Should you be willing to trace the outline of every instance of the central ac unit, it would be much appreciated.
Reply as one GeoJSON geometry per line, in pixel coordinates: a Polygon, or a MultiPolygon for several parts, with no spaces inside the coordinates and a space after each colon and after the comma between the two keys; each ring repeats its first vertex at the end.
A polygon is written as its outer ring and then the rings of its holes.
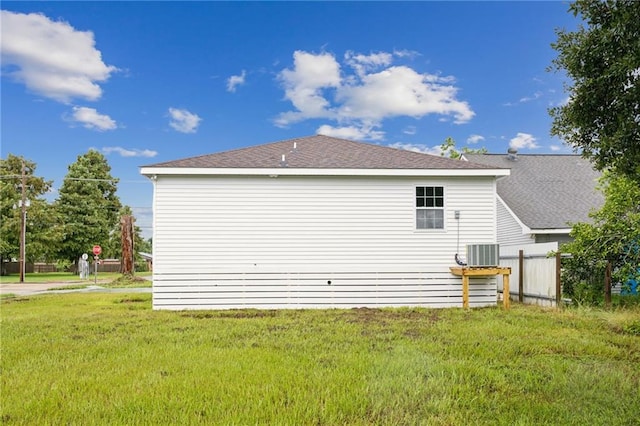
{"type": "Polygon", "coordinates": [[[499,266],[499,244],[472,244],[467,246],[467,254],[466,259],[468,267],[482,267],[499,266]]]}

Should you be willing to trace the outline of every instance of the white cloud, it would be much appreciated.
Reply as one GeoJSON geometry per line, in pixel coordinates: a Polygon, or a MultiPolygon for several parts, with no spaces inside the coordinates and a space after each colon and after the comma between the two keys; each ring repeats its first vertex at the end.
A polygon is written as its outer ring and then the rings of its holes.
{"type": "Polygon", "coordinates": [[[550,107],[561,107],[566,105],[571,101],[571,97],[569,96],[568,96],[556,101],[550,101],[549,104],[550,107]]]}
{"type": "Polygon", "coordinates": [[[413,59],[421,55],[417,52],[408,50],[404,49],[406,50],[394,50],[394,56],[402,58],[406,58],[413,59]]]}
{"type": "Polygon", "coordinates": [[[427,154],[440,156],[444,154],[440,146],[429,147],[429,146],[422,144],[413,144],[409,143],[395,142],[397,143],[390,144],[389,147],[427,154]]]}
{"type": "Polygon", "coordinates": [[[6,73],[18,81],[24,83],[28,89],[38,94],[66,104],[74,98],[82,98],[88,100],[97,100],[102,96],[102,90],[98,83],[106,81],[117,68],[103,62],[100,51],[95,48],[94,34],[90,31],[78,31],[68,23],[61,21],[53,21],[41,14],[23,14],[2,10],[1,15],[1,49],[3,66],[12,65],[16,69],[6,73]]]}
{"type": "Polygon", "coordinates": [[[507,102],[502,105],[507,106],[515,106],[519,104],[527,103],[538,99],[542,97],[543,93],[539,91],[538,91],[533,94],[533,95],[520,98],[517,102],[507,102]]]}
{"type": "Polygon", "coordinates": [[[340,115],[352,118],[378,121],[387,118],[399,116],[409,116],[418,118],[429,114],[452,115],[456,123],[462,123],[470,120],[474,115],[467,103],[455,100],[457,88],[447,84],[452,80],[434,75],[420,74],[414,70],[405,66],[394,66],[377,73],[365,75],[361,80],[361,84],[342,86],[339,91],[337,99],[343,103],[340,109],[340,115]]]}
{"type": "Polygon", "coordinates": [[[351,51],[347,51],[345,54],[345,62],[354,69],[359,76],[364,76],[367,71],[377,69],[383,66],[387,66],[391,64],[393,58],[392,54],[384,52],[374,53],[369,55],[357,54],[351,51]]]}
{"type": "Polygon", "coordinates": [[[345,53],[345,63],[355,71],[347,74],[332,54],[327,53],[315,54],[302,51],[295,51],[293,69],[285,69],[278,75],[285,91],[285,98],[293,104],[294,110],[281,113],[274,121],[277,126],[284,127],[290,124],[309,119],[327,119],[336,121],[340,128],[359,128],[363,134],[369,129],[381,126],[383,120],[400,116],[421,117],[432,114],[441,115],[459,124],[469,121],[475,114],[467,102],[458,100],[453,77],[419,73],[408,66],[392,66],[393,58],[407,56],[413,52],[379,52],[366,55],[349,52],[345,53]]]}
{"type": "Polygon", "coordinates": [[[384,139],[385,132],[375,130],[371,127],[358,127],[354,126],[336,127],[328,125],[321,125],[316,131],[317,134],[333,137],[356,140],[380,140],[384,139]]]}
{"type": "Polygon", "coordinates": [[[177,131],[183,133],[195,133],[202,119],[197,115],[192,113],[185,109],[168,108],[169,114],[171,118],[169,125],[177,131]]]}
{"type": "Polygon", "coordinates": [[[117,125],[115,121],[107,115],[98,113],[96,109],[92,108],[74,106],[70,120],[80,123],[86,128],[99,131],[112,130],[117,128],[117,125]]]}
{"type": "Polygon", "coordinates": [[[414,126],[407,126],[403,131],[404,134],[411,135],[415,135],[417,132],[417,128],[414,126]]]}
{"type": "Polygon", "coordinates": [[[474,144],[485,140],[485,137],[480,135],[475,134],[471,134],[467,139],[467,143],[470,144],[474,144]]]}
{"type": "Polygon", "coordinates": [[[511,139],[509,145],[511,148],[520,149],[525,148],[532,149],[539,148],[539,146],[536,142],[536,138],[533,135],[525,133],[517,133],[516,137],[511,139]]]}
{"type": "Polygon", "coordinates": [[[561,150],[562,148],[561,146],[555,145],[550,145],[549,147],[551,151],[557,152],[561,150]]]}
{"type": "Polygon", "coordinates": [[[336,115],[328,110],[329,102],[323,96],[323,89],[336,88],[340,85],[340,66],[332,55],[325,53],[317,55],[297,50],[294,54],[294,70],[285,69],[278,75],[285,88],[285,98],[292,102],[297,111],[284,112],[276,120],[276,125],[283,127],[289,124],[304,120],[308,118],[326,118],[336,115]]]}
{"type": "Polygon", "coordinates": [[[538,91],[539,92],[535,92],[532,96],[527,96],[520,98],[518,102],[521,103],[525,103],[530,102],[539,98],[542,96],[542,92],[538,91]]]}
{"type": "Polygon", "coordinates": [[[127,149],[120,147],[104,147],[100,150],[106,154],[116,153],[123,157],[143,157],[150,158],[154,157],[158,154],[157,151],[146,149],[142,150],[138,149],[127,149]]]}
{"type": "Polygon", "coordinates": [[[245,83],[246,71],[244,70],[243,69],[240,75],[234,75],[228,78],[227,81],[227,91],[231,92],[235,92],[237,87],[237,86],[242,85],[245,83]]]}

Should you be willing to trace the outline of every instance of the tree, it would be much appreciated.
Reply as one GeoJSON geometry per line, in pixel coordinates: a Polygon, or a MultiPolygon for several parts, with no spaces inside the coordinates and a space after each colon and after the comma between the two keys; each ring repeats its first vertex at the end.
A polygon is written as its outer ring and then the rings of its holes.
{"type": "MultiPolygon", "coordinates": [[[[151,252],[151,244],[143,239],[140,227],[135,225],[135,219],[131,207],[124,205],[119,212],[119,220],[111,233],[109,242],[107,247],[112,256],[120,259],[123,266],[123,273],[131,273],[125,269],[125,256],[126,248],[133,248],[133,261],[140,264],[143,260],[138,252],[140,251],[147,252],[151,252]],[[133,242],[133,247],[124,247],[123,238],[123,218],[128,218],[125,226],[130,229],[133,242]]],[[[131,256],[127,254],[126,257],[131,260],[131,256]]]]}
{"type": "Polygon", "coordinates": [[[26,259],[30,261],[51,259],[54,253],[60,238],[60,228],[53,208],[42,196],[50,191],[52,182],[35,175],[36,163],[10,153],[6,159],[0,159],[0,258],[19,257],[20,243],[21,210],[17,208],[22,198],[22,170],[24,164],[25,182],[25,198],[30,204],[27,211],[26,242],[26,259]]]}
{"type": "Polygon", "coordinates": [[[631,278],[640,278],[640,188],[635,182],[626,177],[605,173],[601,181],[601,187],[605,195],[605,202],[601,209],[592,213],[593,223],[575,223],[570,234],[575,240],[562,246],[561,251],[571,253],[572,258],[563,260],[563,282],[565,293],[572,296],[587,296],[593,301],[599,299],[603,292],[604,271],[607,261],[611,262],[613,271],[612,278],[614,283],[624,284],[631,278]]]}
{"type": "Polygon", "coordinates": [[[121,235],[121,272],[124,274],[133,275],[134,271],[135,254],[134,249],[134,220],[132,215],[122,215],[120,219],[121,235]]]}
{"type": "MultiPolygon", "coordinates": [[[[89,252],[94,244],[108,247],[111,232],[118,223],[118,213],[121,207],[120,198],[116,195],[118,179],[110,175],[111,169],[105,157],[95,150],[90,150],[85,154],[77,157],[77,161],[68,167],[68,172],[59,191],[59,197],[56,202],[56,206],[64,225],[64,234],[62,240],[62,246],[59,252],[60,257],[75,262],[82,253],[89,252]]],[[[112,253],[103,251],[103,257],[110,257],[112,253]]]]}
{"type": "MultiPolygon", "coordinates": [[[[145,239],[140,236],[140,241],[139,239],[138,241],[137,236],[135,241],[136,247],[136,251],[137,253],[141,252],[148,253],[152,253],[153,249],[152,250],[153,244],[152,237],[149,238],[145,240],[145,239]]],[[[138,233],[138,228],[136,225],[136,233],[138,233]]]]}
{"type": "Polygon", "coordinates": [[[446,156],[453,159],[459,159],[462,155],[466,153],[473,154],[484,154],[488,152],[486,148],[471,149],[467,147],[463,147],[459,152],[456,148],[456,143],[454,139],[449,137],[440,145],[441,151],[441,156],[446,156]]]}
{"type": "Polygon", "coordinates": [[[640,183],[640,3],[636,0],[578,0],[570,5],[569,10],[576,16],[580,15],[586,23],[576,31],[557,30],[557,41],[551,46],[559,53],[549,69],[557,71],[564,70],[573,82],[564,89],[570,94],[567,104],[549,109],[553,120],[551,134],[559,136],[593,162],[598,170],[609,169],[617,173],[622,174],[640,183]]]}

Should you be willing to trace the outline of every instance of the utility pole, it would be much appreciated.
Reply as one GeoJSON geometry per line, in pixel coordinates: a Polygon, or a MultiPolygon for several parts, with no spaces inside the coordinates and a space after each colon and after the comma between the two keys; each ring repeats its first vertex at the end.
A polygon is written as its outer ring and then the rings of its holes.
{"type": "Polygon", "coordinates": [[[21,222],[20,245],[20,257],[19,261],[20,273],[20,278],[19,282],[24,283],[25,276],[25,272],[26,242],[26,179],[25,164],[23,159],[22,162],[21,185],[21,201],[20,205],[21,211],[21,222]]]}

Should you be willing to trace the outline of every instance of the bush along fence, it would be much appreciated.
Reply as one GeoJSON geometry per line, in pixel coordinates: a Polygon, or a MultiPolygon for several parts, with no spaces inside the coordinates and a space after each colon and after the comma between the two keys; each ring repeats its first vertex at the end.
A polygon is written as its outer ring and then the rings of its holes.
{"type": "MultiPolygon", "coordinates": [[[[612,268],[611,263],[606,261],[591,265],[580,265],[581,273],[576,277],[576,260],[572,258],[570,254],[559,252],[558,244],[554,242],[505,247],[500,247],[500,266],[509,266],[512,270],[510,292],[510,299],[517,300],[522,303],[546,306],[561,306],[568,303],[572,303],[610,306],[612,294],[631,295],[638,295],[638,281],[632,277],[625,283],[615,283],[612,279],[612,268]]],[[[502,282],[498,280],[498,291],[502,293],[502,282]]]]}

